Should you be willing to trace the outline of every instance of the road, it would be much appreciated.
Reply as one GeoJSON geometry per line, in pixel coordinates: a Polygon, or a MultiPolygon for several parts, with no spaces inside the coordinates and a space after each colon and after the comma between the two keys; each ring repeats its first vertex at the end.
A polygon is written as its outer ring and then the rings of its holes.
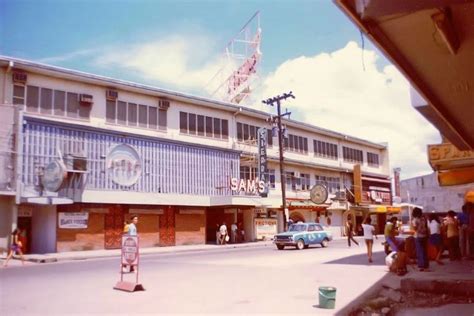
{"type": "MultiPolygon", "coordinates": [[[[127,314],[174,314],[178,313],[217,314],[231,313],[236,314],[332,314],[356,298],[384,276],[387,272],[380,242],[376,242],[375,263],[368,265],[364,246],[348,248],[344,240],[337,240],[330,243],[328,248],[314,246],[304,250],[287,249],[280,251],[271,245],[246,248],[223,247],[218,250],[194,252],[157,254],[142,256],[139,277],[146,291],[130,293],[112,289],[119,279],[119,258],[93,259],[21,266],[13,266],[0,269],[0,315],[29,315],[106,314],[110,315],[127,314]],[[337,288],[336,310],[325,310],[318,307],[318,286],[331,285],[337,288]]],[[[127,274],[125,279],[134,280],[135,274],[127,274]]]]}

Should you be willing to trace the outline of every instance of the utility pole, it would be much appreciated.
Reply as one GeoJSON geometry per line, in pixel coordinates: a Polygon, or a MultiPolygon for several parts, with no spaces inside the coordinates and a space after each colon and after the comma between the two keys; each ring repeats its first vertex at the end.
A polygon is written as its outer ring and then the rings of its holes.
{"type": "Polygon", "coordinates": [[[267,100],[263,100],[262,103],[272,106],[276,103],[277,109],[277,116],[272,118],[271,121],[274,122],[276,120],[278,128],[279,157],[280,169],[280,177],[282,197],[283,226],[285,232],[287,227],[287,223],[286,190],[286,177],[284,171],[284,158],[283,135],[283,131],[281,122],[281,118],[285,116],[289,116],[292,112],[286,112],[281,115],[281,100],[285,100],[290,97],[294,99],[295,97],[291,91],[288,93],[284,93],[282,96],[278,95],[272,98],[268,98],[267,100]]]}

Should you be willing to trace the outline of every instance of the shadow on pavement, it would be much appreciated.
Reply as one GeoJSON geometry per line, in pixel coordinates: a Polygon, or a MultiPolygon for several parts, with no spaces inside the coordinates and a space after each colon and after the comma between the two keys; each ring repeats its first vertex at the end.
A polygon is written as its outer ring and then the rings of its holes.
{"type": "Polygon", "coordinates": [[[331,261],[325,262],[325,264],[335,264],[358,265],[385,265],[385,260],[386,254],[382,251],[378,251],[380,252],[374,252],[373,255],[373,262],[371,263],[368,262],[368,258],[366,254],[360,254],[346,257],[331,261]]]}

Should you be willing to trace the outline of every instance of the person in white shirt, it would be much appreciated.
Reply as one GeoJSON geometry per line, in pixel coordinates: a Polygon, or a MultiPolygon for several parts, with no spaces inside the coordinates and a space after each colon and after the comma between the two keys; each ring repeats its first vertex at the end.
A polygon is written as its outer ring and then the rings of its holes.
{"type": "Polygon", "coordinates": [[[227,241],[228,237],[226,236],[228,236],[226,223],[225,222],[220,226],[221,244],[224,245],[225,245],[227,241]]]}
{"type": "Polygon", "coordinates": [[[236,243],[237,241],[237,228],[238,230],[237,225],[238,224],[234,223],[231,226],[231,239],[232,243],[236,243]]]}
{"type": "Polygon", "coordinates": [[[371,220],[370,216],[368,217],[367,217],[362,225],[363,230],[363,234],[367,249],[367,251],[368,259],[369,263],[373,263],[372,258],[373,240],[374,234],[376,239],[378,239],[376,234],[375,233],[375,228],[372,224],[371,226],[371,220]]]}
{"type": "Polygon", "coordinates": [[[429,228],[430,234],[429,239],[429,243],[434,246],[437,250],[436,262],[441,265],[443,265],[443,263],[440,258],[443,251],[443,246],[440,227],[441,227],[441,225],[438,218],[439,217],[434,214],[430,214],[429,219],[429,228]]]}

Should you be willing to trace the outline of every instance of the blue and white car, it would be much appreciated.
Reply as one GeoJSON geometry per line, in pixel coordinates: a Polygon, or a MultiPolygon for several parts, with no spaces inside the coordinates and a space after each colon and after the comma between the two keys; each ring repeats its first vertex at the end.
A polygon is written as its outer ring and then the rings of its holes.
{"type": "Polygon", "coordinates": [[[283,250],[285,246],[293,246],[300,250],[308,247],[313,244],[319,244],[323,247],[327,247],[329,242],[333,239],[331,232],[327,230],[319,223],[310,222],[308,223],[299,223],[291,225],[288,231],[283,233],[280,233],[274,236],[274,242],[278,249],[279,250],[283,250]]]}

